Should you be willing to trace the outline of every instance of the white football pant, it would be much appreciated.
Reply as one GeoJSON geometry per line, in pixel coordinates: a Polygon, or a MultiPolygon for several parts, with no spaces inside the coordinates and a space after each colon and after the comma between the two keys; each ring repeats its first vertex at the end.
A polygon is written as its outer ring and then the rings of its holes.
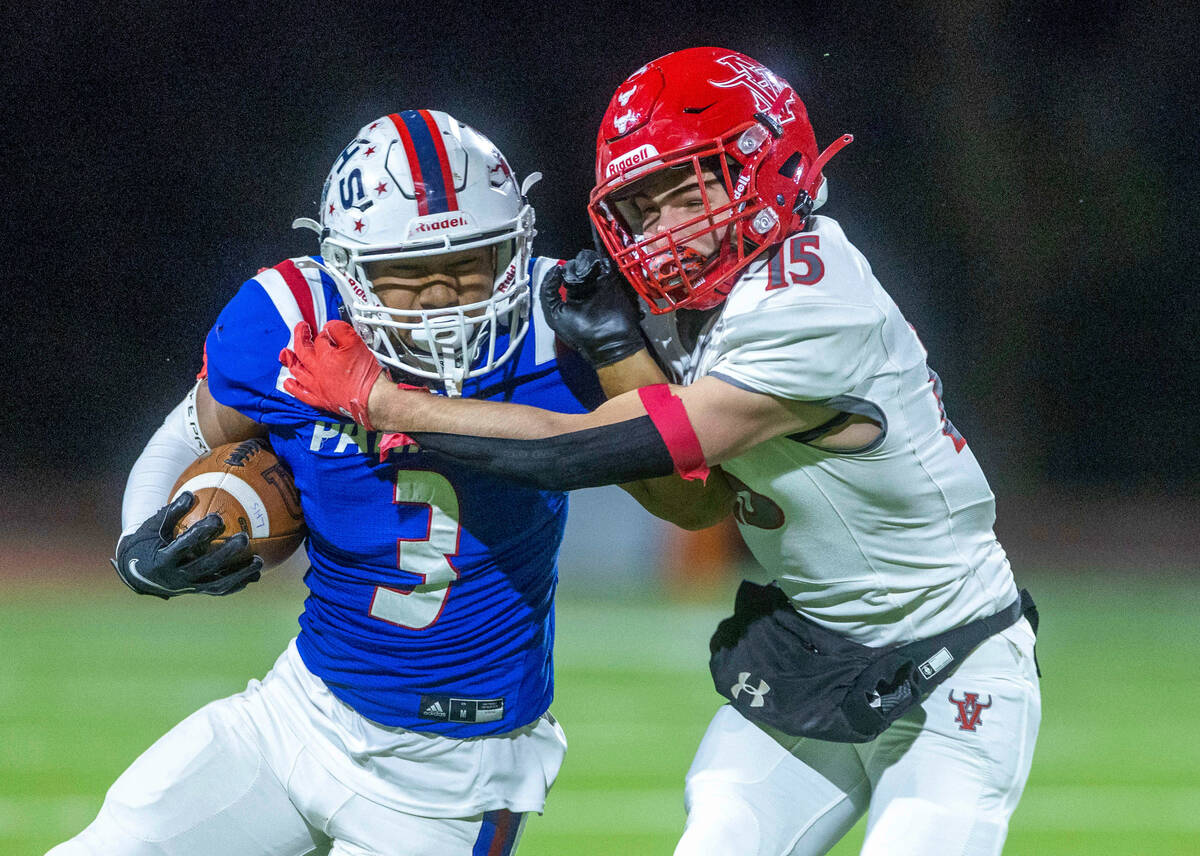
{"type": "Polygon", "coordinates": [[[1039,685],[1034,663],[1032,630],[1024,619],[982,643],[926,700],[870,743],[850,744],[791,737],[753,724],[727,704],[718,711],[703,738],[686,780],[687,825],[674,856],[817,856],[828,852],[865,813],[868,825],[862,856],[994,856],[1001,852],[1009,824],[1029,774],[1041,713],[1039,685]]]}
{"type": "Polygon", "coordinates": [[[211,703],[184,720],[151,746],[111,785],[97,818],[80,835],[50,851],[49,856],[439,856],[508,856],[515,851],[528,810],[540,810],[566,748],[561,729],[549,715],[522,729],[494,737],[454,740],[371,724],[332,697],[322,683],[305,668],[292,645],[262,682],[251,681],[245,692],[211,703]],[[463,796],[485,803],[455,816],[463,796]],[[356,747],[336,763],[334,745],[356,747]],[[501,807],[515,798],[514,810],[501,807]]]}

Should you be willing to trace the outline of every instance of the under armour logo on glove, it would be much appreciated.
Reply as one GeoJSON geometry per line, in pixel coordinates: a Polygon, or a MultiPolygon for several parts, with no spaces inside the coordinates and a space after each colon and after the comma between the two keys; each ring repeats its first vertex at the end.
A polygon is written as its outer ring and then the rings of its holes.
{"type": "Polygon", "coordinates": [[[764,697],[771,689],[765,681],[760,680],[757,688],[750,686],[748,682],[751,676],[751,672],[741,672],[738,676],[738,683],[732,686],[730,691],[733,699],[737,700],[743,690],[755,697],[750,703],[750,707],[764,707],[764,697]]]}

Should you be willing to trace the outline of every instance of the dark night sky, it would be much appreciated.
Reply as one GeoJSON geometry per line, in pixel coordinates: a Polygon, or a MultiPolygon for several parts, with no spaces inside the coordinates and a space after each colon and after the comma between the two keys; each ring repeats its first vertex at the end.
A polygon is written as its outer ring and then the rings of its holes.
{"type": "Polygon", "coordinates": [[[125,472],[160,418],[187,390],[208,324],[243,279],[285,257],[315,251],[310,234],[288,229],[294,216],[311,216],[329,164],[362,123],[386,112],[423,106],[444,109],[491,136],[521,175],[537,169],[547,176],[534,193],[543,255],[569,255],[589,241],[583,206],[589,188],[595,127],[615,86],[643,62],[682,46],[717,44],[746,52],[789,79],[805,101],[821,144],[848,130],[857,140],[832,163],[830,215],[839,219],[923,338],[946,385],[947,408],[998,486],[1194,493],[1200,459],[1192,392],[1197,382],[1196,217],[1196,16],[1175,3],[924,2],[903,5],[868,3],[595,4],[591,7],[382,3],[299,5],[142,2],[107,11],[49,4],[7,14],[3,63],[8,237],[4,277],[11,313],[0,380],[6,479],[31,480],[50,467],[108,479],[125,472]]]}

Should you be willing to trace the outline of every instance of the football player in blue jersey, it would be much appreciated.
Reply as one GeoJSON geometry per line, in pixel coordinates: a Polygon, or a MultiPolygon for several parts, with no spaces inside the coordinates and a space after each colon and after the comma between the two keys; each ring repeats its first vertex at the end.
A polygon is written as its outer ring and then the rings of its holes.
{"type": "MultiPolygon", "coordinates": [[[[54,856],[233,856],[237,854],[508,854],[514,850],[527,812],[540,812],[566,751],[563,731],[550,714],[556,558],[568,510],[565,493],[522,487],[429,455],[402,435],[386,435],[314,409],[283,390],[290,374],[278,356],[334,319],[399,382],[424,385],[439,394],[519,402],[579,414],[601,397],[596,373],[571,352],[559,350],[528,284],[554,267],[568,282],[577,279],[577,266],[531,256],[534,214],[525,197],[537,174],[519,186],[504,156],[486,137],[441,111],[412,110],[384,116],[363,128],[334,163],[323,190],[319,219],[295,222],[320,233],[321,255],[287,260],[250,278],[226,305],[208,334],[201,380],[156,432],[129,474],[115,564],[119,577],[137,592],[167,598],[185,593],[230,594],[259,578],[261,565],[240,533],[208,552],[223,524],[211,514],[172,540],[173,527],[195,500],[188,492],[170,498],[171,486],[187,465],[216,445],[263,436],[293,472],[308,529],[308,595],[297,636],[264,679],[191,715],[147,750],[111,787],[96,820],[75,838],[53,849],[54,856]]],[[[640,380],[602,367],[599,376],[608,395],[635,388],[640,380]]],[[[346,416],[365,419],[353,402],[346,416]]]]}

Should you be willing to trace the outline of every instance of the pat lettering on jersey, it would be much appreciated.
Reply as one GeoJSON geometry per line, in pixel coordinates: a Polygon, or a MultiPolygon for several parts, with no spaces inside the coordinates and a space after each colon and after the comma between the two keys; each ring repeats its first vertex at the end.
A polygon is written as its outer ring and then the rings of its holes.
{"type": "MultiPolygon", "coordinates": [[[[355,423],[315,421],[313,425],[313,433],[309,443],[309,450],[313,452],[323,452],[337,454],[359,454],[378,455],[380,443],[385,435],[381,432],[370,431],[355,423]]],[[[412,454],[421,451],[416,444],[393,447],[389,450],[392,455],[412,454]]]]}

